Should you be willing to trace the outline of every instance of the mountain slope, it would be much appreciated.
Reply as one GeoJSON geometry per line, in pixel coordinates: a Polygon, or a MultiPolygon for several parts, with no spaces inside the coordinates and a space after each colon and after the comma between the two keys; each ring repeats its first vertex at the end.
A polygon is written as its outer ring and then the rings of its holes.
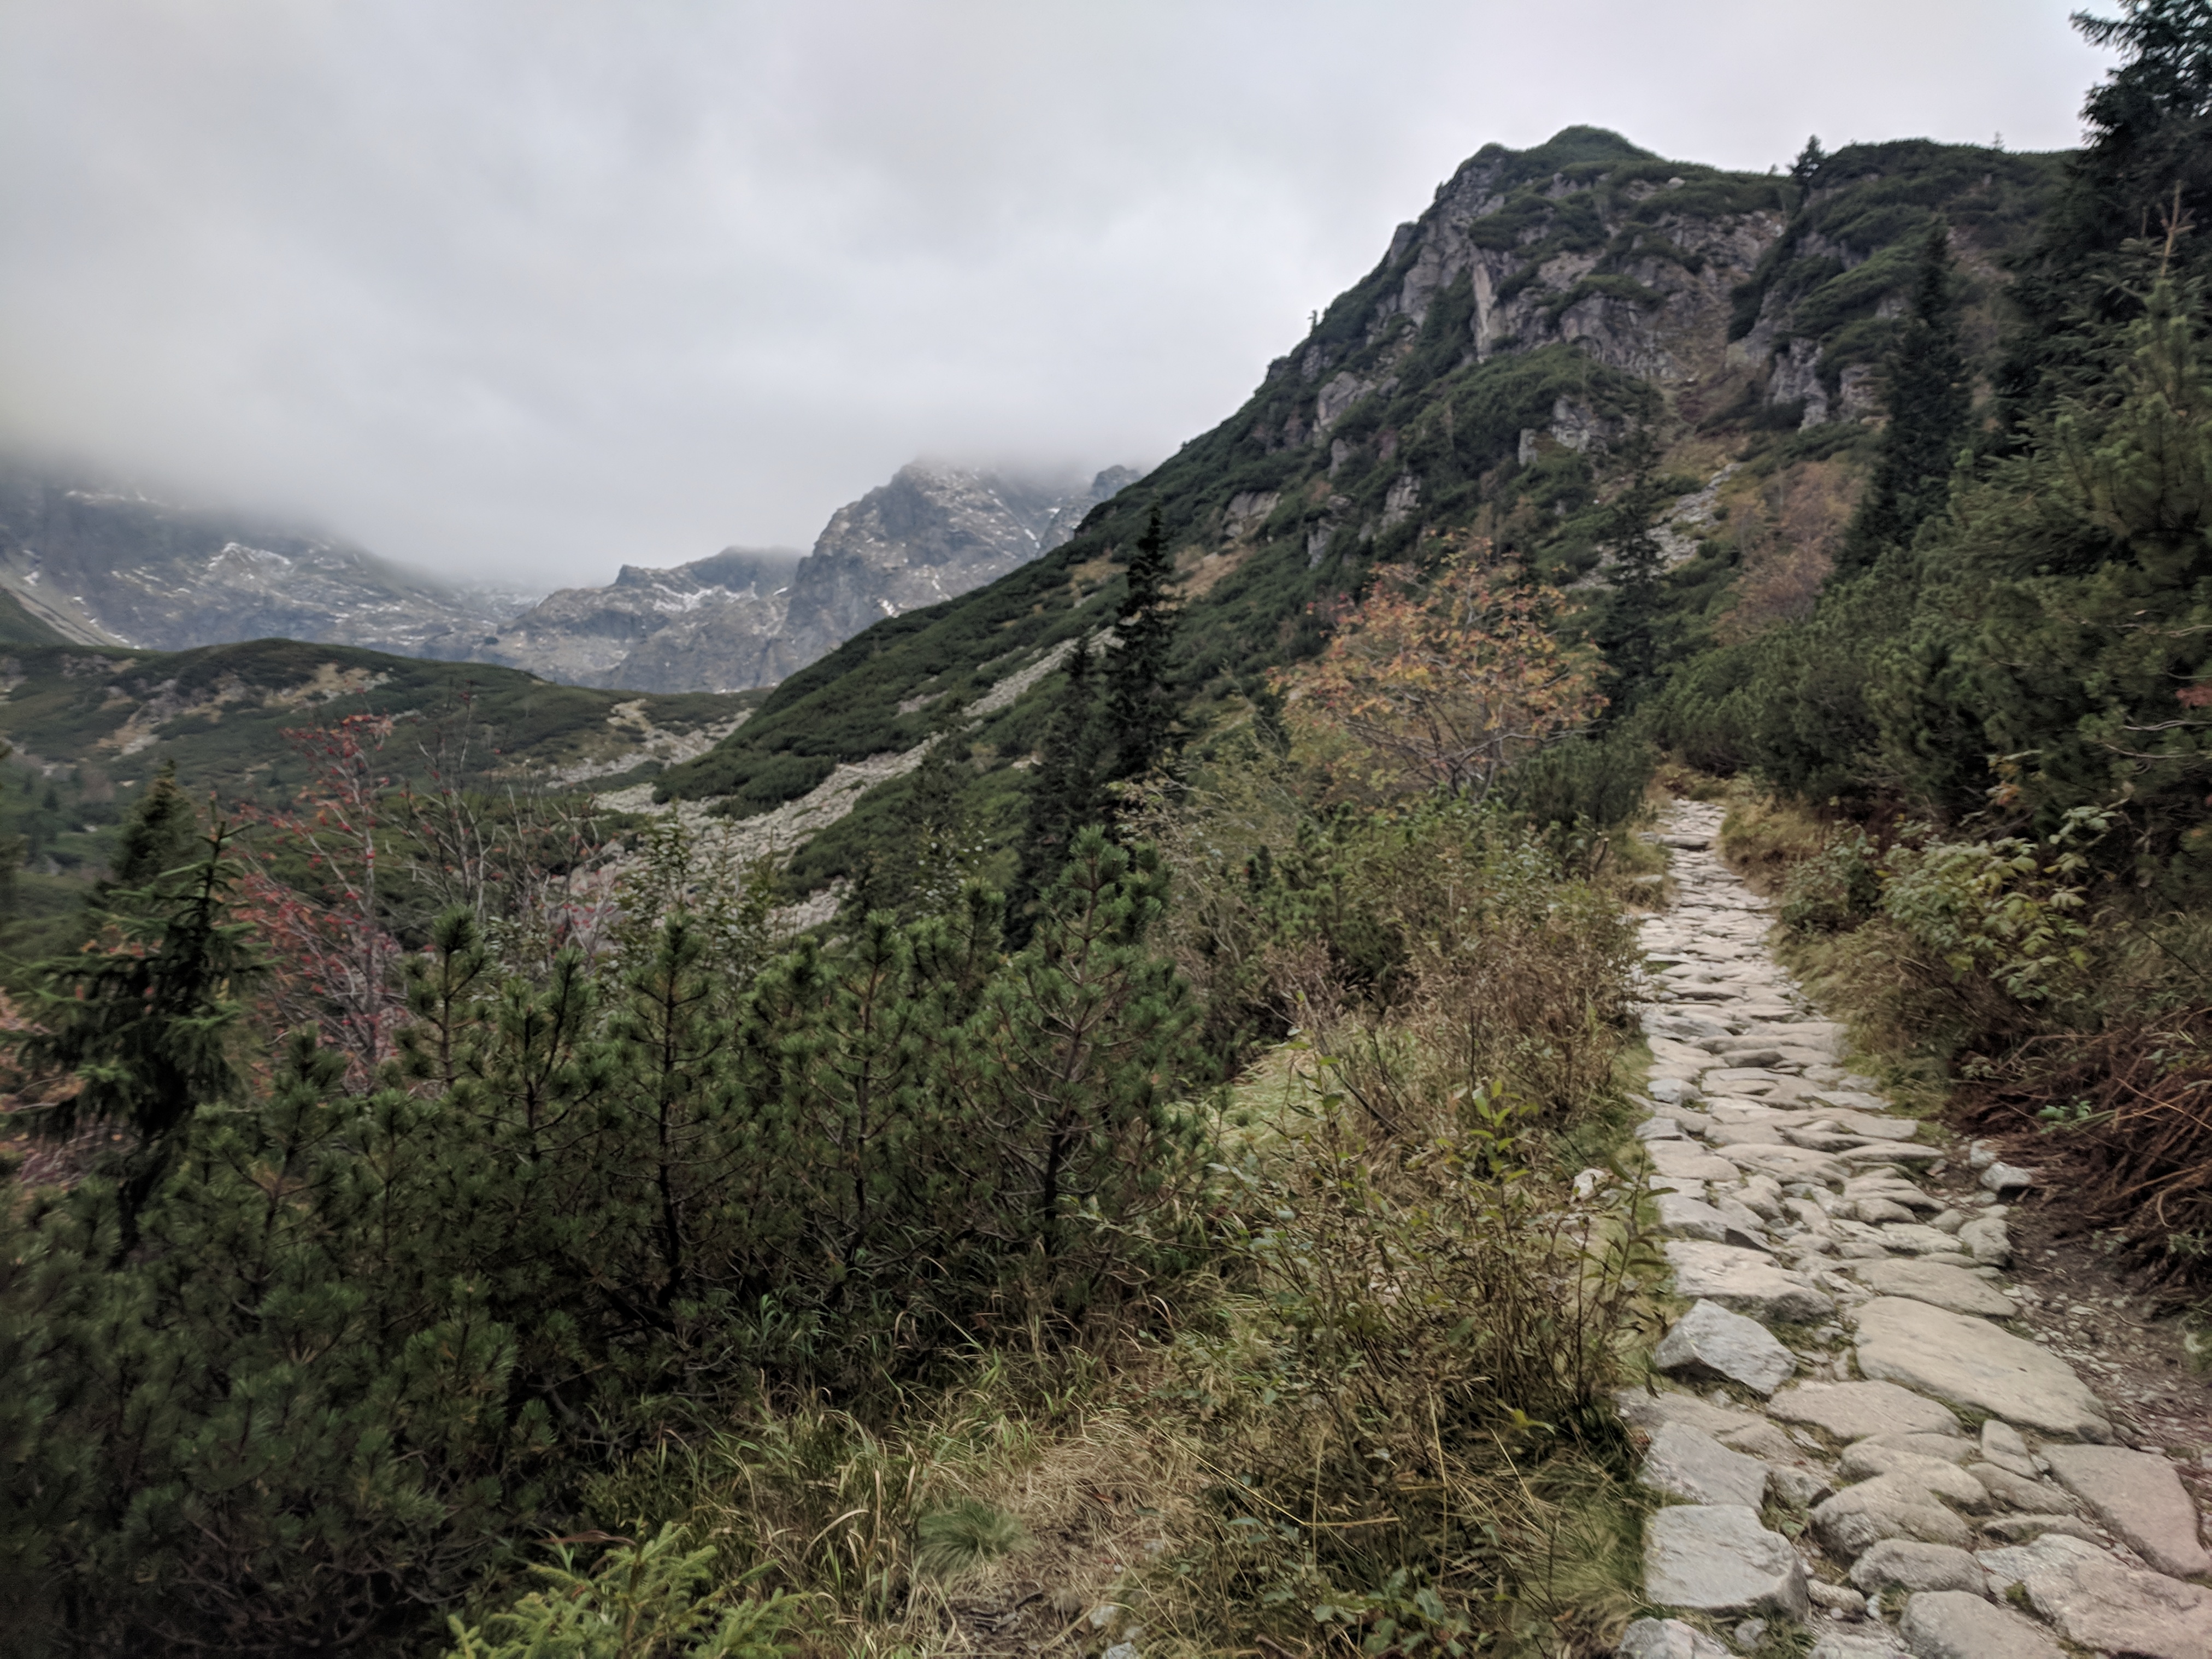
{"type": "Polygon", "coordinates": [[[833,515],[808,555],[732,548],[712,558],[662,571],[626,566],[610,587],[562,590],[488,636],[469,654],[574,684],[659,690],[736,690],[775,684],[876,622],[970,591],[1066,541],[1085,511],[1136,476],[1127,468],[1111,468],[1082,485],[916,462],[833,515]]]}
{"type": "Polygon", "coordinates": [[[422,656],[461,657],[477,636],[527,600],[523,596],[454,586],[380,559],[357,548],[254,515],[161,502],[107,481],[18,459],[0,459],[0,589],[60,638],[84,643],[173,650],[267,635],[331,641],[422,656]]]}
{"type": "MultiPolygon", "coordinates": [[[[1994,314],[2001,260],[2032,228],[2055,178],[2057,159],[1917,142],[1852,148],[1827,159],[1808,191],[1790,179],[1669,162],[1595,129],[1571,129],[1534,150],[1486,149],[1461,167],[1365,279],[1338,300],[1238,412],[1087,518],[1069,544],[969,596],[879,623],[775,688],[757,717],[711,754],[665,775],[660,792],[743,814],[805,793],[835,765],[915,749],[951,697],[967,700],[1108,619],[1120,587],[1117,563],[1157,503],[1176,552],[1186,603],[1176,665],[1182,690],[1199,705],[1235,695],[1267,665],[1315,648],[1314,603],[1357,588],[1376,562],[1414,558],[1445,532],[1474,532],[1564,583],[1597,574],[1625,438],[1640,429],[1662,447],[1661,477],[1680,477],[1687,520],[1674,540],[1684,602],[1722,604],[1741,555],[1724,533],[1740,493],[1794,467],[1852,465],[1875,404],[1870,380],[1931,215],[1948,222],[1978,319],[1994,314]]],[[[1019,786],[1057,677],[1048,677],[970,732],[972,759],[1002,800],[1019,786]]],[[[896,834],[896,781],[800,860],[810,880],[838,872],[869,836],[896,834]]]]}

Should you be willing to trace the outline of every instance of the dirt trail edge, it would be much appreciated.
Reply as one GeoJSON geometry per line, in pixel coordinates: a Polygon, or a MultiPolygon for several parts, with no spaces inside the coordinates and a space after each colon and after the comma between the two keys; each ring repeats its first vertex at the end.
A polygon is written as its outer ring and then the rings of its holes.
{"type": "Polygon", "coordinates": [[[1981,1150],[1936,1147],[1867,1079],[1842,1069],[1843,1030],[1818,1018],[1765,948],[1766,908],[1711,851],[1721,809],[1684,801],[1671,808],[1662,838],[1673,850],[1677,902],[1645,921],[1643,1020],[1654,1056],[1639,1141],[1675,1293],[1690,1304],[1652,1353],[1656,1391],[1625,1390],[1620,1410],[1648,1439],[1641,1478],[1668,1499],[1646,1528],[1645,1593],[1654,1606],[1686,1616],[1638,1620],[1620,1645],[1633,1659],[1721,1659],[1731,1650],[1801,1653],[1809,1634],[1813,1659],[2057,1659],[2069,1649],[2161,1659],[2212,1659],[2212,1571],[2196,1505],[2175,1462],[2154,1448],[2035,1331],[2032,1303],[2007,1277],[2012,1253],[2005,1199],[2034,1180],[1981,1150]]]}

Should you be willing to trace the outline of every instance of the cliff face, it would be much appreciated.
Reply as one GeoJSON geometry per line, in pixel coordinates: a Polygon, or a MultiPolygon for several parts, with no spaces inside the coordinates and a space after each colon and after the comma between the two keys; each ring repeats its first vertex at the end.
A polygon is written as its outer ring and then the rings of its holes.
{"type": "Polygon", "coordinates": [[[742,690],[775,683],[878,621],[968,592],[1066,541],[1088,510],[1136,477],[1129,468],[1109,468],[1080,488],[917,462],[836,514],[805,557],[786,550],[730,549],[714,557],[664,571],[627,567],[609,587],[560,591],[480,642],[474,655],[572,684],[656,691],[742,690]]]}
{"type": "Polygon", "coordinates": [[[456,657],[527,597],[447,585],[383,561],[357,548],[252,515],[165,503],[103,481],[26,462],[0,460],[0,587],[64,639],[86,644],[121,644],[167,650],[270,636],[349,644],[415,656],[456,657]]]}

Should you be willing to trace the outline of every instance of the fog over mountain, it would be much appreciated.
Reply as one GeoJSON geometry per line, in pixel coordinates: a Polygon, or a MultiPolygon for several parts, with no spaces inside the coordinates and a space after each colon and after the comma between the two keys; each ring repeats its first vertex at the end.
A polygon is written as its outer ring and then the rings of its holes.
{"type": "Polygon", "coordinates": [[[1000,468],[1165,454],[1240,398],[1310,313],[1355,279],[1443,167],[1492,140],[1525,146],[1577,121],[1614,126],[1664,154],[1764,172],[1803,143],[1907,135],[2049,149],[2077,139],[2072,112],[2100,64],[2064,24],[2070,0],[1860,0],[1849,9],[1734,0],[1594,0],[1534,9],[1484,0],[1413,0],[1382,8],[1238,0],[1063,9],[988,3],[605,8],[563,0],[362,5],[290,0],[180,8],[141,0],[14,0],[0,26],[0,437],[70,451],[193,500],[254,503],[337,527],[383,557],[509,589],[608,583],[621,566],[672,570],[726,544],[806,546],[829,515],[922,453],[1000,468]]]}

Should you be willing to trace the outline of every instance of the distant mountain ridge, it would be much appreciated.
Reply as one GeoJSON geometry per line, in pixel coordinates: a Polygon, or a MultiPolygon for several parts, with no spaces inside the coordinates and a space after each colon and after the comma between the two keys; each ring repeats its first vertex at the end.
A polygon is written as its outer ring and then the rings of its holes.
{"type": "Polygon", "coordinates": [[[80,471],[0,458],[0,590],[61,641],[171,650],[276,636],[436,659],[465,658],[476,638],[529,600],[529,595],[449,584],[269,516],[161,501],[80,471]]]}
{"type": "Polygon", "coordinates": [[[81,470],[0,456],[0,643],[58,642],[172,651],[270,637],[345,645],[430,659],[495,663],[566,684],[664,693],[740,690],[774,684],[878,621],[969,592],[1066,541],[1089,510],[1138,475],[1112,467],[1084,483],[917,461],[834,514],[811,551],[735,547],[670,569],[625,565],[609,586],[563,589],[547,597],[446,582],[270,515],[167,502],[81,470]]]}
{"type": "Polygon", "coordinates": [[[732,691],[771,684],[813,662],[878,621],[939,603],[980,587],[1070,539],[1086,514],[1139,476],[1129,467],[1109,467],[1084,485],[918,461],[834,514],[810,553],[732,547],[709,558],[662,570],[626,565],[609,586],[560,590],[480,641],[468,654],[570,684],[652,691],[732,691]]]}

